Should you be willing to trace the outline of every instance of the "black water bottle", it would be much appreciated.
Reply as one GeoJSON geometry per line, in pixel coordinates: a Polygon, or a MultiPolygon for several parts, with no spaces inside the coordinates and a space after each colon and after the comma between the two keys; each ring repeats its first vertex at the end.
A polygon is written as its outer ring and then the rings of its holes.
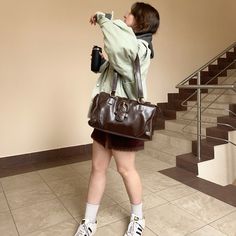
{"type": "Polygon", "coordinates": [[[100,53],[102,53],[102,48],[97,46],[94,46],[92,50],[91,68],[91,72],[92,71],[96,73],[98,72],[101,65],[102,58],[101,57],[100,53]]]}

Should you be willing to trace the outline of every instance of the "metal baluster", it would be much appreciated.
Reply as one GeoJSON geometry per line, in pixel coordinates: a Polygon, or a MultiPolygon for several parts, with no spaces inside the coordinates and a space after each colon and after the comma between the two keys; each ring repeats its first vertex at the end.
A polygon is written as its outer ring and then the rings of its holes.
{"type": "MultiPolygon", "coordinates": [[[[199,162],[201,158],[201,88],[198,88],[197,91],[197,155],[199,162]]],[[[201,85],[201,74],[199,70],[197,78],[197,85],[201,85]]]]}

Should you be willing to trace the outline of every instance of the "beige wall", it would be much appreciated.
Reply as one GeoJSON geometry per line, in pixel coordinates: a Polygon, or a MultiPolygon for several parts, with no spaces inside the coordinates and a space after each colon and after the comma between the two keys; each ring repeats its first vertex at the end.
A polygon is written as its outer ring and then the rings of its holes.
{"type": "MultiPolygon", "coordinates": [[[[102,35],[97,27],[91,27],[88,23],[89,16],[98,10],[103,11],[109,11],[114,10],[116,18],[120,18],[129,8],[133,1],[105,1],[59,0],[20,0],[10,0],[6,1],[0,0],[0,153],[1,157],[71,146],[86,144],[91,142],[90,135],[91,130],[87,124],[87,111],[92,89],[97,75],[90,73],[90,51],[94,44],[102,45],[102,35]]],[[[161,26],[158,34],[154,40],[154,46],[156,50],[156,56],[151,65],[148,81],[149,93],[149,100],[156,102],[166,101],[167,92],[176,92],[175,85],[192,72],[236,40],[235,16],[236,4],[235,0],[163,0],[155,1],[147,1],[159,9],[161,17],[161,26]]]]}

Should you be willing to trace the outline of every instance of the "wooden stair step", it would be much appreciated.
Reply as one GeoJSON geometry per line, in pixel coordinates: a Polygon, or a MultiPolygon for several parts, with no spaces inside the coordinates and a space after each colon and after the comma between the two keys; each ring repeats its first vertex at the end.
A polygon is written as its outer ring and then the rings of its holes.
{"type": "Polygon", "coordinates": [[[232,103],[230,104],[229,105],[229,109],[231,112],[229,114],[230,117],[235,117],[236,115],[236,104],[232,103]]]}
{"type": "Polygon", "coordinates": [[[163,114],[166,119],[167,120],[176,119],[176,110],[166,109],[163,111],[163,114]]]}
{"type": "MultiPolygon", "coordinates": [[[[207,77],[205,77],[201,78],[201,82],[202,86],[204,84],[210,84],[208,85],[214,84],[218,84],[218,78],[214,78],[213,80],[213,77],[209,76],[207,77]]],[[[193,85],[197,85],[197,80],[195,79],[190,79],[189,84],[193,85]]]]}
{"type": "Polygon", "coordinates": [[[197,99],[197,93],[194,92],[194,95],[193,92],[189,92],[186,90],[185,92],[179,93],[179,98],[185,100],[188,98],[190,98],[187,100],[192,101],[196,101],[197,99]]]}
{"type": "MultiPolygon", "coordinates": [[[[209,159],[213,159],[214,157],[214,146],[225,144],[227,142],[217,140],[213,140],[209,141],[206,139],[202,139],[201,142],[201,155],[202,155],[209,158],[209,159]]],[[[192,153],[195,155],[197,155],[197,141],[193,141],[192,144],[192,153]]]]}
{"type": "Polygon", "coordinates": [[[214,63],[213,65],[209,65],[208,68],[209,71],[209,75],[214,76],[218,74],[221,76],[227,76],[227,70],[224,70],[224,68],[220,68],[218,64],[215,65],[214,63]]]}
{"type": "Polygon", "coordinates": [[[165,175],[178,181],[183,183],[195,180],[196,178],[196,174],[194,174],[194,173],[178,167],[171,167],[173,168],[166,169],[159,171],[161,173],[165,175]]]}
{"type": "MultiPolygon", "coordinates": [[[[190,95],[197,91],[197,89],[190,89],[180,88],[179,91],[180,94],[184,94],[188,93],[190,95]]],[[[208,91],[209,90],[205,89],[200,90],[203,92],[201,93],[208,93],[208,91]]]]}
{"type": "Polygon", "coordinates": [[[182,111],[187,110],[187,108],[183,106],[182,105],[183,100],[177,99],[173,100],[173,101],[168,103],[167,108],[167,109],[171,110],[182,111]]]}
{"type": "Polygon", "coordinates": [[[226,53],[226,57],[229,59],[236,59],[236,52],[235,51],[233,52],[228,52],[226,53]]]}
{"type": "Polygon", "coordinates": [[[198,163],[208,160],[214,159],[211,157],[206,156],[202,155],[201,158],[201,160],[198,159],[197,156],[192,153],[188,153],[186,154],[176,156],[176,165],[177,167],[182,168],[193,173],[197,175],[198,173],[198,163]]]}
{"type": "Polygon", "coordinates": [[[157,117],[154,122],[153,127],[154,130],[161,130],[165,128],[165,119],[160,117],[157,117]]]}
{"type": "MultiPolygon", "coordinates": [[[[234,60],[233,59],[223,58],[219,58],[218,60],[218,64],[219,68],[223,69],[230,65],[234,60]]],[[[231,69],[236,68],[234,66],[230,66],[229,69],[231,69]]]]}
{"type": "MultiPolygon", "coordinates": [[[[236,117],[230,116],[220,116],[222,117],[217,117],[217,122],[220,123],[225,123],[230,125],[234,127],[235,129],[236,127],[236,117]]],[[[226,127],[226,126],[219,124],[218,123],[218,127],[226,127]]],[[[233,130],[233,128],[228,128],[231,130],[233,130]]]]}
{"type": "MultiPolygon", "coordinates": [[[[212,142],[216,140],[217,139],[211,138],[212,137],[214,137],[222,139],[228,140],[228,129],[223,127],[211,127],[206,129],[206,135],[210,137],[206,137],[206,139],[208,142],[212,142]]],[[[226,141],[223,143],[227,143],[226,141]]]]}

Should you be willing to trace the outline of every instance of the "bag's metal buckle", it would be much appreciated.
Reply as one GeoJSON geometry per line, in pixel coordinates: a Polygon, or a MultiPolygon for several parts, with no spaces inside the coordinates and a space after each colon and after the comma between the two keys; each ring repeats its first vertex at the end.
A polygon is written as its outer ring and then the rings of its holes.
{"type": "Polygon", "coordinates": [[[116,120],[121,122],[125,120],[124,119],[128,117],[129,104],[128,104],[124,101],[123,101],[119,103],[117,107],[117,109],[115,113],[115,118],[116,120]]]}
{"type": "Polygon", "coordinates": [[[138,98],[137,102],[138,100],[138,103],[142,104],[146,103],[145,102],[143,97],[139,98],[138,98]]]}
{"type": "Polygon", "coordinates": [[[117,91],[111,91],[110,94],[111,97],[115,97],[115,92],[117,91]]]}

